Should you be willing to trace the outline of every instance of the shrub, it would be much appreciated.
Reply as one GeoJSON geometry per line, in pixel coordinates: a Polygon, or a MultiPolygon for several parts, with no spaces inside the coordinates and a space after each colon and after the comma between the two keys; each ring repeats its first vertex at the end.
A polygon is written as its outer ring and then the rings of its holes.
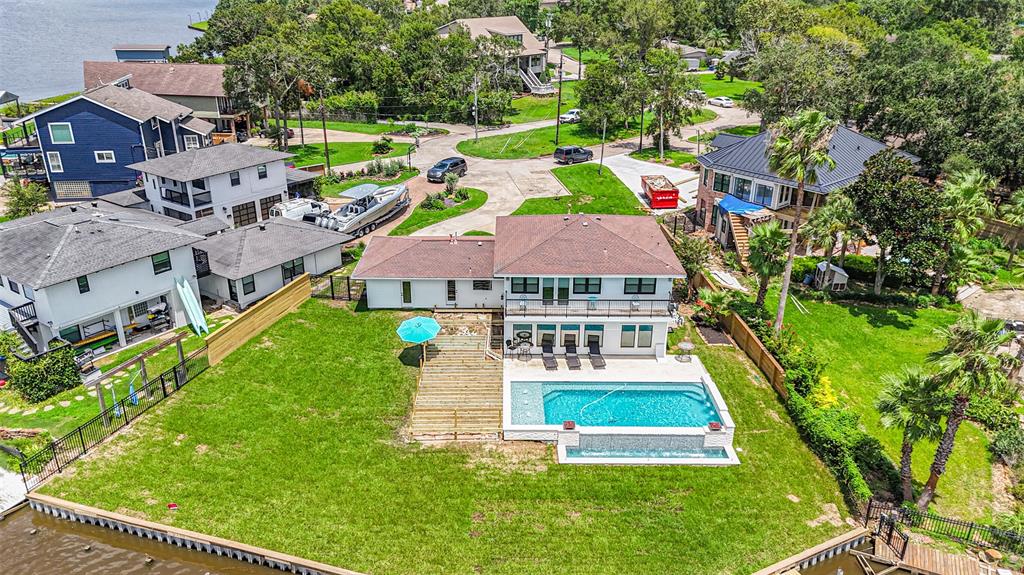
{"type": "Polygon", "coordinates": [[[459,202],[463,202],[469,199],[469,191],[465,188],[458,188],[454,195],[454,199],[459,202]]]}
{"type": "Polygon", "coordinates": [[[371,176],[375,176],[381,174],[384,170],[384,161],[379,158],[375,158],[366,165],[364,169],[366,175],[371,176]]]}
{"type": "Polygon", "coordinates": [[[989,447],[994,456],[1000,459],[1007,465],[1013,467],[1019,463],[1024,462],[1024,429],[1018,426],[1014,426],[999,431],[995,435],[989,447]]]}
{"type": "Polygon", "coordinates": [[[459,177],[458,174],[452,173],[447,173],[444,178],[445,192],[449,195],[453,195],[457,189],[459,181],[459,177]]]}
{"type": "Polygon", "coordinates": [[[324,99],[324,107],[328,112],[336,114],[346,114],[350,115],[354,112],[359,115],[364,117],[371,114],[375,114],[379,105],[379,98],[375,92],[369,91],[359,91],[351,90],[341,94],[332,95],[324,99]]]}
{"type": "Polygon", "coordinates": [[[372,148],[372,153],[375,155],[383,155],[391,152],[393,148],[392,145],[393,139],[387,136],[383,136],[374,142],[372,148]]]}
{"type": "Polygon", "coordinates": [[[830,378],[826,376],[821,376],[817,384],[813,386],[807,398],[815,407],[823,409],[829,409],[838,406],[838,398],[833,389],[830,378]]]}
{"type": "Polygon", "coordinates": [[[968,418],[982,425],[991,431],[996,432],[1019,425],[1019,421],[1017,415],[1013,410],[998,399],[987,395],[973,399],[970,404],[967,413],[968,418]]]}
{"type": "Polygon", "coordinates": [[[81,384],[80,374],[75,358],[75,347],[53,341],[49,352],[31,361],[21,361],[14,358],[8,362],[8,370],[10,377],[10,384],[26,401],[37,403],[45,400],[61,392],[75,387],[81,384]]]}
{"type": "Polygon", "coordinates": [[[382,167],[382,175],[389,179],[397,177],[401,172],[403,168],[403,164],[399,161],[393,160],[385,162],[382,167]]]}
{"type": "Polygon", "coordinates": [[[444,196],[441,192],[436,194],[428,194],[421,203],[421,208],[428,210],[442,210],[446,208],[444,196]]]}
{"type": "MultiPolygon", "coordinates": [[[[1011,487],[1009,489],[1009,493],[1019,502],[1024,502],[1024,483],[1016,483],[1011,487]]],[[[1024,517],[1021,517],[1020,520],[1024,521],[1024,517]]]]}

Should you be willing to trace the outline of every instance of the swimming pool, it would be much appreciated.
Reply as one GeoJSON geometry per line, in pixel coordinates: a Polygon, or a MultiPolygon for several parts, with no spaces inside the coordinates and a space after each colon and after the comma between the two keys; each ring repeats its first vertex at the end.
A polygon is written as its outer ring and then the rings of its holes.
{"type": "Polygon", "coordinates": [[[704,427],[713,422],[721,424],[722,419],[707,389],[702,383],[600,382],[591,383],[557,382],[512,382],[512,424],[535,424],[560,425],[566,421],[573,421],[579,426],[610,427],[704,427]]]}

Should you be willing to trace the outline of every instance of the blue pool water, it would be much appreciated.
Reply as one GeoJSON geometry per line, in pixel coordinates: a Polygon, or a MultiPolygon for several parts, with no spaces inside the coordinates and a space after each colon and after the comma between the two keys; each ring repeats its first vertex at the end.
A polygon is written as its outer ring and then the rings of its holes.
{"type": "Polygon", "coordinates": [[[513,423],[525,424],[540,423],[557,426],[570,419],[581,426],[654,427],[704,427],[711,422],[722,422],[704,385],[700,383],[673,383],[669,384],[605,382],[596,383],[540,382],[512,382],[513,423]]]}
{"type": "Polygon", "coordinates": [[[692,459],[728,459],[728,454],[724,448],[708,448],[681,450],[649,449],[593,449],[569,447],[566,451],[566,458],[621,458],[625,459],[638,458],[668,458],[677,459],[681,458],[692,459]]]}

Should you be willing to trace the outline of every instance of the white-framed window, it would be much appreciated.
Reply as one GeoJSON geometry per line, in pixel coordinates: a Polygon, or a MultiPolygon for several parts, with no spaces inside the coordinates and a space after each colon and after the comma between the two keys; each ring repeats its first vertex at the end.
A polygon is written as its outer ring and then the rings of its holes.
{"type": "Polygon", "coordinates": [[[60,154],[61,153],[52,151],[46,154],[50,169],[51,173],[62,173],[64,172],[60,154]]]}
{"type": "Polygon", "coordinates": [[[115,153],[111,150],[106,150],[102,151],[94,151],[95,161],[98,163],[115,163],[115,153]]]}
{"type": "Polygon", "coordinates": [[[155,130],[159,130],[159,120],[157,117],[153,117],[150,121],[151,128],[155,130]]]}
{"type": "Polygon", "coordinates": [[[183,136],[184,140],[184,146],[186,151],[194,149],[198,149],[200,147],[199,136],[197,135],[187,135],[187,134],[183,136]]]}
{"type": "Polygon", "coordinates": [[[71,124],[67,122],[55,122],[48,124],[48,127],[51,143],[56,144],[73,144],[75,143],[73,131],[71,124]]]}

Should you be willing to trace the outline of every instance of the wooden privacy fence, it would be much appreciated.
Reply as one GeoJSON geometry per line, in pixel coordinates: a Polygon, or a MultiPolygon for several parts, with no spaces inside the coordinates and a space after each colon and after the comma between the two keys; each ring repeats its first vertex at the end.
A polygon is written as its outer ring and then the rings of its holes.
{"type": "MultiPolygon", "coordinates": [[[[788,399],[788,392],[785,386],[785,371],[752,330],[742,318],[736,312],[731,312],[722,319],[723,326],[737,345],[764,374],[775,390],[780,394],[783,399],[788,399]]],[[[695,279],[694,284],[695,290],[704,287],[716,292],[721,289],[709,280],[703,271],[695,279]]]]}
{"type": "Polygon", "coordinates": [[[311,286],[309,274],[303,274],[282,288],[262,300],[241,314],[237,318],[207,337],[206,342],[209,352],[209,365],[216,365],[232,352],[284,316],[294,310],[311,296],[311,286]]]}

